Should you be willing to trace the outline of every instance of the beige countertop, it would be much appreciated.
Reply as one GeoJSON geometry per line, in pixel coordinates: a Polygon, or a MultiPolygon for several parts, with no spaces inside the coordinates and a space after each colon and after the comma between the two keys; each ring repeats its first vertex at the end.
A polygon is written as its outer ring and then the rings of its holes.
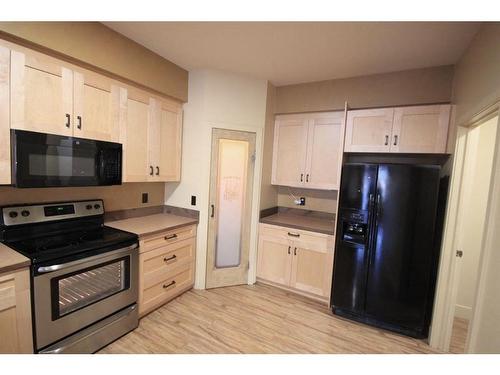
{"type": "Polygon", "coordinates": [[[7,246],[1,243],[0,244],[0,273],[5,273],[3,272],[12,271],[21,268],[30,266],[31,262],[30,259],[21,254],[7,246]]]}
{"type": "Polygon", "coordinates": [[[198,219],[163,213],[159,213],[152,215],[137,217],[114,221],[105,222],[105,225],[111,227],[133,233],[137,234],[139,237],[167,230],[175,229],[181,227],[198,223],[198,219]]]}
{"type": "Polygon", "coordinates": [[[310,231],[332,235],[334,235],[335,218],[318,217],[307,215],[301,215],[285,212],[280,212],[275,214],[261,218],[259,222],[268,224],[281,226],[310,231]]]}

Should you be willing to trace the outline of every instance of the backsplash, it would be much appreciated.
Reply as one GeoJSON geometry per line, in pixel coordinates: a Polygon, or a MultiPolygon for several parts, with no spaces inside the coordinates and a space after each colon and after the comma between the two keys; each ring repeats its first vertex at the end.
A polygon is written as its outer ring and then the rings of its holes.
{"type": "Polygon", "coordinates": [[[7,186],[0,186],[0,206],[21,203],[33,203],[59,201],[65,201],[91,199],[104,199],[105,211],[111,211],[143,207],[157,206],[164,204],[164,196],[165,184],[162,182],[126,183],[121,185],[113,186],[79,187],[49,188],[36,188],[20,189],[7,186]],[[142,203],[142,193],[148,193],[148,203],[142,203]]]}
{"type": "Polygon", "coordinates": [[[278,189],[278,206],[285,207],[324,212],[331,213],[336,213],[338,191],[326,191],[309,189],[291,188],[280,186],[278,189]],[[307,203],[303,206],[295,205],[294,199],[291,195],[295,196],[296,198],[305,197],[307,203]]]}

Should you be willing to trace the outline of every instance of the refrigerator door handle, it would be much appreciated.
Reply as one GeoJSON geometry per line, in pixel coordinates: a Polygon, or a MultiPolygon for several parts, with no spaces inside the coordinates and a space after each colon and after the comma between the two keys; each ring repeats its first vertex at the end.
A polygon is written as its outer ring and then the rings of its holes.
{"type": "Polygon", "coordinates": [[[380,216],[381,212],[381,207],[380,202],[381,198],[380,194],[377,194],[376,205],[377,205],[376,210],[376,218],[377,220],[380,216]]]}

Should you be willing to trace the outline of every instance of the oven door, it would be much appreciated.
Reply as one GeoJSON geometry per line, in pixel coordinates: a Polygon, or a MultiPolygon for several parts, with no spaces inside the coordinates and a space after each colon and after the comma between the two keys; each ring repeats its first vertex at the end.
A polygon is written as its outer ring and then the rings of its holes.
{"type": "Polygon", "coordinates": [[[16,187],[46,187],[69,186],[91,186],[121,184],[121,164],[122,144],[69,137],[17,130],[11,130],[12,148],[12,180],[16,187]]]}
{"type": "Polygon", "coordinates": [[[34,306],[36,341],[36,349],[41,349],[94,323],[132,304],[136,303],[138,295],[138,244],[71,262],[40,267],[35,268],[34,284],[34,306]]]}

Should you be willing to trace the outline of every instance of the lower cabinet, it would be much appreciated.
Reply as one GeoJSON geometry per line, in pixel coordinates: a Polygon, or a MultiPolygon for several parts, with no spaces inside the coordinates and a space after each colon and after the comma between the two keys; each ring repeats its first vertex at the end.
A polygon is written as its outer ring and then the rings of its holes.
{"type": "Polygon", "coordinates": [[[0,347],[0,353],[33,353],[31,314],[30,289],[30,285],[29,268],[19,270],[0,274],[0,330],[1,334],[0,347]]]}
{"type": "Polygon", "coordinates": [[[257,275],[259,281],[268,282],[281,287],[327,302],[330,296],[331,282],[333,267],[333,236],[324,234],[265,224],[260,224],[257,275]]]}
{"type": "Polygon", "coordinates": [[[174,230],[147,236],[140,239],[139,270],[139,315],[143,316],[188,290],[192,288],[194,281],[194,275],[196,239],[196,224],[174,230]]]}

